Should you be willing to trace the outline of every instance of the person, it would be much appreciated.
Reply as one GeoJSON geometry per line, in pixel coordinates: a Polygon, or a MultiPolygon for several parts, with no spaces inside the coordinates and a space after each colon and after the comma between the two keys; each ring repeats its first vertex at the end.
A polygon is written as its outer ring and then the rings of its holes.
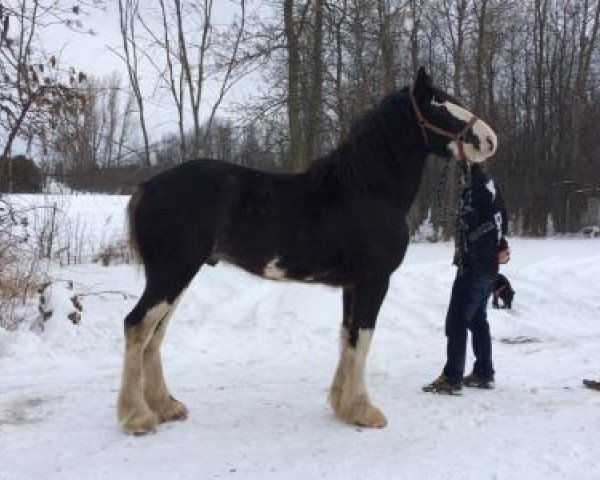
{"type": "Polygon", "coordinates": [[[504,201],[497,186],[481,165],[476,164],[463,167],[462,177],[463,182],[458,201],[458,212],[456,230],[454,263],[458,268],[452,291],[446,318],[445,328],[447,339],[447,361],[440,376],[422,389],[427,392],[452,394],[461,390],[463,385],[486,389],[494,388],[494,374],[490,331],[487,319],[487,305],[500,264],[508,263],[510,256],[510,251],[506,238],[508,224],[504,201]],[[472,332],[472,346],[475,357],[475,361],[472,372],[468,376],[464,377],[467,342],[467,329],[472,332]]]}

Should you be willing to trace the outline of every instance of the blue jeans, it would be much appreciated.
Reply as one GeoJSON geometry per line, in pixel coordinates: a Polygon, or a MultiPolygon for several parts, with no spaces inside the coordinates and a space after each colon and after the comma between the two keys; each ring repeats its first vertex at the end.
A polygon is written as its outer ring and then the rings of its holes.
{"type": "Polygon", "coordinates": [[[447,362],[444,368],[443,372],[451,382],[462,382],[465,366],[467,339],[467,329],[471,330],[473,351],[476,359],[473,370],[478,376],[487,379],[493,379],[494,373],[492,362],[492,352],[490,331],[487,319],[487,305],[496,274],[471,268],[458,271],[454,282],[446,319],[447,353],[447,362]]]}

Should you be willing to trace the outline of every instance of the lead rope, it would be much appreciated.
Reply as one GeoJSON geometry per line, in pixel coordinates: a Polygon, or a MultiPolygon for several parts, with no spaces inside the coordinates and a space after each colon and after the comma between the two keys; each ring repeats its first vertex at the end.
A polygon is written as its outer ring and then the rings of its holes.
{"type": "MultiPolygon", "coordinates": [[[[442,205],[442,199],[444,190],[447,185],[450,168],[454,168],[459,166],[462,162],[456,161],[452,156],[448,156],[445,160],[437,187],[430,204],[429,211],[433,213],[432,209],[436,208],[436,214],[441,218],[446,218],[451,215],[455,215],[456,211],[447,205],[442,205]]],[[[459,183],[457,191],[460,192],[461,186],[459,183]]]]}
{"type": "Polygon", "coordinates": [[[472,208],[471,190],[470,188],[471,182],[471,169],[469,164],[460,164],[459,183],[457,190],[456,210],[455,237],[455,246],[454,263],[458,268],[460,272],[464,267],[464,261],[468,253],[467,234],[466,236],[467,228],[462,219],[463,209],[472,208]]]}
{"type": "Polygon", "coordinates": [[[460,210],[463,206],[462,192],[471,182],[471,167],[464,162],[455,162],[453,157],[447,157],[441,173],[440,178],[434,195],[430,204],[430,209],[435,206],[440,216],[444,217],[449,213],[455,214],[455,262],[459,257],[459,251],[466,252],[467,247],[465,233],[460,221],[460,210]],[[442,206],[442,194],[448,180],[448,175],[451,164],[459,168],[458,183],[456,193],[456,200],[455,209],[450,213],[450,207],[442,206]]]}
{"type": "MultiPolygon", "coordinates": [[[[428,211],[428,218],[430,218],[429,216],[433,215],[433,208],[436,208],[440,215],[445,215],[446,208],[442,207],[442,193],[447,182],[450,165],[454,158],[450,156],[445,158],[445,162],[443,166],[439,181],[434,194],[431,198],[428,211]]],[[[437,232],[436,235],[437,238],[437,232]]]]}
{"type": "Polygon", "coordinates": [[[436,191],[432,201],[431,205],[435,207],[440,211],[442,211],[441,198],[442,200],[442,192],[447,181],[450,164],[453,160],[453,157],[448,157],[443,167],[436,191]]]}

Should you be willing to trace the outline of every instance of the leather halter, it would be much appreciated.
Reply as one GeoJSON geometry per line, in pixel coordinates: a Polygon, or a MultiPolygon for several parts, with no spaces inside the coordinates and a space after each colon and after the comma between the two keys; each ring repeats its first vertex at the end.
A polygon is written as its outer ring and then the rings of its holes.
{"type": "Polygon", "coordinates": [[[413,86],[409,90],[409,96],[426,144],[430,148],[426,130],[429,130],[433,132],[457,142],[460,159],[466,162],[467,160],[464,150],[465,139],[468,131],[479,119],[475,114],[472,117],[466,125],[459,133],[455,134],[432,124],[425,118],[419,108],[414,95],[413,86]]]}

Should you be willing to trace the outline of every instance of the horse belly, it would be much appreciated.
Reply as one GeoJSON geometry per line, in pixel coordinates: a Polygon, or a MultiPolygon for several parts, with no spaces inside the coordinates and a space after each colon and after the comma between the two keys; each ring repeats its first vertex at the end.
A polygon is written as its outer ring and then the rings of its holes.
{"type": "Polygon", "coordinates": [[[251,273],[269,279],[282,281],[284,280],[339,285],[343,283],[344,276],[340,266],[335,263],[336,254],[330,247],[321,246],[309,228],[294,222],[281,220],[277,221],[271,218],[255,216],[253,221],[249,217],[241,224],[229,229],[218,238],[213,258],[233,264],[251,273]],[[249,226],[254,223],[255,229],[249,226]]]}

